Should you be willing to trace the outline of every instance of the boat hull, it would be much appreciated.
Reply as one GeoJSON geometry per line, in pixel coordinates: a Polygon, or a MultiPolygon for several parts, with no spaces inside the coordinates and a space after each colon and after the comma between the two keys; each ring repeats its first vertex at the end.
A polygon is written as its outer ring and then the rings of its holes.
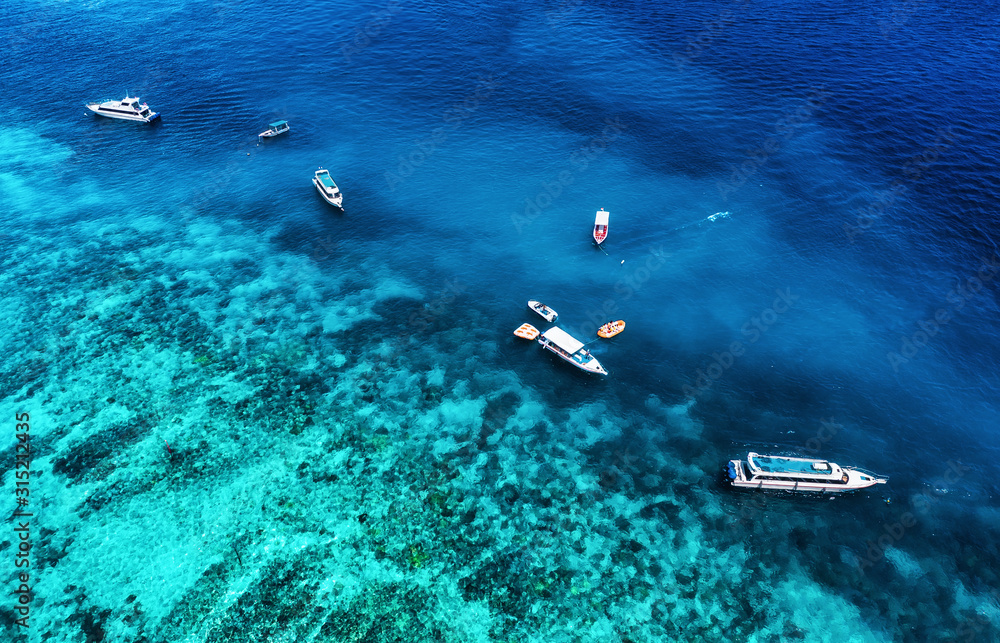
{"type": "Polygon", "coordinates": [[[260,133],[258,136],[260,138],[270,138],[275,137],[290,131],[290,128],[286,128],[278,131],[270,130],[270,129],[260,133]]]}
{"type": "Polygon", "coordinates": [[[761,490],[783,491],[791,493],[819,493],[824,494],[847,493],[874,486],[874,482],[858,486],[835,485],[831,484],[806,483],[778,481],[736,482],[731,483],[734,488],[761,490]]]}

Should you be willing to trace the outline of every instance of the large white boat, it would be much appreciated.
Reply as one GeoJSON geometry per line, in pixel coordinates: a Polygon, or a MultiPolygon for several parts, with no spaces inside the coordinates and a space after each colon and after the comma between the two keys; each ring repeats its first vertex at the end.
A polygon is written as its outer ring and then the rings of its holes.
{"type": "Polygon", "coordinates": [[[321,168],[315,172],[313,182],[319,192],[326,202],[343,210],[343,195],[332,178],[328,170],[321,168]]]}
{"type": "Polygon", "coordinates": [[[160,117],[159,113],[151,111],[147,104],[141,101],[139,97],[129,97],[126,91],[126,97],[121,100],[106,100],[87,103],[87,107],[96,114],[107,117],[125,120],[149,123],[160,117]]]}
{"type": "Polygon", "coordinates": [[[558,327],[553,327],[541,335],[537,340],[542,347],[554,353],[564,360],[580,369],[590,373],[605,375],[609,374],[598,361],[584,348],[584,344],[558,327]]]}
{"type": "Polygon", "coordinates": [[[793,457],[761,455],[749,451],[746,461],[731,460],[727,467],[727,475],[733,487],[801,492],[835,493],[852,491],[886,483],[888,479],[856,467],[843,467],[825,460],[793,457]]]}

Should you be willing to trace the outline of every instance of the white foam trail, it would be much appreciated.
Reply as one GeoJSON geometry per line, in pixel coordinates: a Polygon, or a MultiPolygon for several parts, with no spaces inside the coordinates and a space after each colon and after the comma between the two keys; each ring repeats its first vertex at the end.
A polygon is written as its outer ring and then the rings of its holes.
{"type": "Polygon", "coordinates": [[[728,218],[730,214],[727,210],[724,212],[718,212],[703,219],[675,228],[670,231],[677,231],[693,226],[698,225],[707,221],[714,221],[718,218],[728,218]]]}

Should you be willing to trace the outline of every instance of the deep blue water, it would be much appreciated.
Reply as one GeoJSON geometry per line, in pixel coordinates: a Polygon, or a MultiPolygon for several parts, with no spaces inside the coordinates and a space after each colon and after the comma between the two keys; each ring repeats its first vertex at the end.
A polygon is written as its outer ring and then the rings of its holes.
{"type": "MultiPolygon", "coordinates": [[[[108,0],[74,4],[28,0],[3,6],[0,78],[0,235],[6,328],[2,336],[3,417],[9,418],[1,468],[10,508],[15,508],[15,413],[32,416],[30,629],[20,628],[12,607],[0,612],[4,636],[33,641],[1000,641],[1000,578],[997,418],[1000,142],[997,3],[861,2],[502,3],[267,3],[245,0],[144,5],[108,0]],[[721,481],[725,463],[750,451],[811,454],[889,475],[889,484],[835,500],[735,493],[721,481]],[[510,333],[524,321],[545,327],[523,304],[538,298],[560,312],[560,326],[588,342],[600,322],[625,319],[625,333],[589,345],[611,376],[590,379],[510,333]],[[83,103],[129,90],[162,114],[161,123],[139,125],[91,116],[83,103]],[[318,165],[328,167],[345,194],[345,213],[327,207],[309,182],[318,165]],[[604,253],[589,240],[595,210],[612,212],[604,253]],[[278,118],[291,122],[291,133],[259,143],[256,134],[278,118]]],[[[4,585],[16,594],[14,520],[0,538],[4,585]]]]}

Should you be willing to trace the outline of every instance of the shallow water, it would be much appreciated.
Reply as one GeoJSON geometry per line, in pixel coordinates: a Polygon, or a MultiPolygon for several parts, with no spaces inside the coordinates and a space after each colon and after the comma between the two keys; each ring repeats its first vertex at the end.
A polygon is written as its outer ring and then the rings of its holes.
{"type": "MultiPolygon", "coordinates": [[[[0,69],[0,207],[7,330],[2,336],[3,407],[10,427],[0,466],[10,498],[16,491],[16,413],[31,416],[29,630],[1,611],[3,634],[31,641],[866,641],[993,640],[1000,637],[995,419],[997,414],[997,189],[996,6],[975,4],[697,3],[630,7],[608,3],[307,5],[231,1],[145,6],[107,0],[78,5],[41,1],[4,4],[5,64],[0,69]],[[732,492],[721,479],[726,462],[750,451],[813,455],[891,476],[886,486],[834,499],[732,492]],[[559,325],[588,344],[611,376],[593,380],[510,333],[522,323],[545,324],[524,306],[536,298],[560,311],[559,325]],[[92,117],[82,104],[129,90],[163,115],[150,127],[92,117]],[[346,196],[344,214],[325,205],[309,181],[318,165],[329,168],[346,196]],[[612,212],[604,253],[589,240],[595,210],[612,212]],[[256,134],[278,118],[290,121],[291,133],[258,143],[256,134]],[[628,328],[613,340],[596,340],[596,326],[620,317],[628,328]]],[[[14,520],[0,540],[4,585],[18,597],[14,520]]]]}

